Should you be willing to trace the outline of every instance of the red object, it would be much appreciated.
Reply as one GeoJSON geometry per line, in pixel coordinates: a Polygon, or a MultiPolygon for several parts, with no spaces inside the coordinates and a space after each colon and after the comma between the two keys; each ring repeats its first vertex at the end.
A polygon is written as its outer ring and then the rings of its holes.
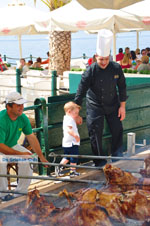
{"type": "Polygon", "coordinates": [[[88,64],[91,65],[93,62],[93,58],[89,58],[88,60],[88,64]]]}
{"type": "Polygon", "coordinates": [[[126,68],[130,68],[132,66],[129,64],[127,65],[121,65],[121,68],[124,68],[122,69],[126,68]]]}
{"type": "Polygon", "coordinates": [[[124,55],[123,53],[120,53],[116,55],[116,61],[121,61],[123,59],[124,55]]]}
{"type": "Polygon", "coordinates": [[[49,64],[49,57],[48,59],[40,63],[43,64],[49,64]]]}

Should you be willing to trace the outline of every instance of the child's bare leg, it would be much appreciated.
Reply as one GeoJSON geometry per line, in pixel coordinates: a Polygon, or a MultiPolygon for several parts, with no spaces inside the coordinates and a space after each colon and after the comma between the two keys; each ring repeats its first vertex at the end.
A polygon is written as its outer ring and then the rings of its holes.
{"type": "MultiPolygon", "coordinates": [[[[71,170],[76,170],[76,168],[75,167],[71,167],[71,170]]],[[[77,164],[75,163],[69,163],[73,166],[77,164]]]]}
{"type": "Polygon", "coordinates": [[[64,165],[68,163],[70,161],[68,159],[64,158],[63,158],[60,163],[60,164],[64,164],[64,165]]]}

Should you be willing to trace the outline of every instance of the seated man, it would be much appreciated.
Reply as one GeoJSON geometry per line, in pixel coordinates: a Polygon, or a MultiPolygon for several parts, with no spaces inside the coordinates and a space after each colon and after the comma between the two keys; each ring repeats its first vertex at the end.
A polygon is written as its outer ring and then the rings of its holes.
{"type": "MultiPolygon", "coordinates": [[[[38,140],[34,134],[33,134],[31,125],[29,120],[27,116],[23,112],[24,105],[27,101],[17,92],[12,92],[7,96],[5,101],[4,101],[6,105],[6,109],[5,109],[0,112],[0,156],[2,160],[0,164],[0,174],[7,174],[7,164],[8,162],[4,160],[10,157],[10,156],[15,158],[19,157],[18,164],[18,175],[25,176],[32,176],[32,170],[29,163],[28,158],[32,158],[31,155],[32,153],[24,147],[17,144],[19,138],[22,132],[25,134],[27,139],[33,150],[38,156],[41,162],[47,163],[47,161],[43,155],[38,140]],[[27,158],[27,161],[20,161],[23,157],[27,158]]],[[[31,179],[19,179],[16,191],[27,192],[28,186],[30,185],[31,179]]],[[[8,180],[7,182],[7,177],[0,177],[0,190],[7,190],[8,180]]],[[[5,201],[7,196],[5,193],[0,193],[0,198],[5,201]]]]}
{"type": "Polygon", "coordinates": [[[20,59],[20,64],[19,68],[22,74],[26,74],[27,71],[29,71],[29,68],[27,64],[26,63],[25,59],[23,58],[20,59]]]}

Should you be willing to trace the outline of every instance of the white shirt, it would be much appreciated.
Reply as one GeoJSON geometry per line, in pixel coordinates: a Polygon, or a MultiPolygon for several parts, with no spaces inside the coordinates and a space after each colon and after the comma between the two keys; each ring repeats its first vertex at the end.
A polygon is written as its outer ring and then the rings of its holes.
{"type": "Polygon", "coordinates": [[[75,121],[71,116],[65,115],[63,121],[63,135],[62,146],[65,147],[72,147],[72,145],[80,145],[80,142],[77,142],[75,138],[68,133],[68,127],[72,127],[72,129],[75,133],[75,134],[79,136],[78,129],[75,121]]]}

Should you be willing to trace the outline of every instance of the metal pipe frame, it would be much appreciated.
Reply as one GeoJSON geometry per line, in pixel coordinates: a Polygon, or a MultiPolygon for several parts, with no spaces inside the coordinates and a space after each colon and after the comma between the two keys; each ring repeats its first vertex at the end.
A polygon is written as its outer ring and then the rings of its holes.
{"type": "MultiPolygon", "coordinates": [[[[6,193],[17,194],[24,195],[28,195],[29,192],[21,192],[13,190],[7,190],[3,191],[5,190],[0,190],[0,193],[4,193],[8,194],[6,193]]],[[[41,196],[50,197],[57,197],[55,198],[60,197],[59,194],[49,193],[48,193],[40,193],[41,196]]]]}
{"type": "Polygon", "coordinates": [[[121,157],[105,156],[101,156],[85,155],[71,155],[57,154],[53,153],[52,155],[50,152],[49,157],[68,157],[79,158],[94,159],[105,159],[112,160],[110,159],[117,160],[123,160],[134,161],[132,160],[136,161],[134,160],[139,161],[143,161],[146,159],[142,158],[137,158],[125,157],[121,157]]]}
{"type": "Polygon", "coordinates": [[[105,184],[103,183],[107,184],[103,181],[89,180],[81,180],[83,179],[79,180],[75,179],[62,178],[58,178],[49,176],[50,177],[46,176],[47,177],[39,176],[24,176],[14,175],[0,174],[0,177],[16,178],[25,179],[32,179],[47,180],[55,181],[70,182],[84,183],[97,184],[105,184]]]}
{"type": "Polygon", "coordinates": [[[90,169],[99,170],[103,170],[103,167],[88,166],[78,165],[65,164],[55,163],[49,163],[35,162],[31,163],[33,162],[30,162],[30,167],[33,169],[32,165],[41,165],[45,166],[46,165],[50,167],[53,166],[62,166],[70,168],[69,167],[77,168],[90,169]]]}
{"type": "MultiPolygon", "coordinates": [[[[45,163],[47,164],[40,162],[32,162],[34,163],[30,163],[31,168],[33,168],[32,165],[48,165],[49,167],[54,166],[62,166],[66,168],[74,167],[75,168],[90,169],[99,170],[103,170],[103,167],[88,166],[78,165],[63,164],[57,163],[45,163]]],[[[139,171],[135,170],[124,170],[124,171],[132,173],[139,173],[139,171]]]]}

